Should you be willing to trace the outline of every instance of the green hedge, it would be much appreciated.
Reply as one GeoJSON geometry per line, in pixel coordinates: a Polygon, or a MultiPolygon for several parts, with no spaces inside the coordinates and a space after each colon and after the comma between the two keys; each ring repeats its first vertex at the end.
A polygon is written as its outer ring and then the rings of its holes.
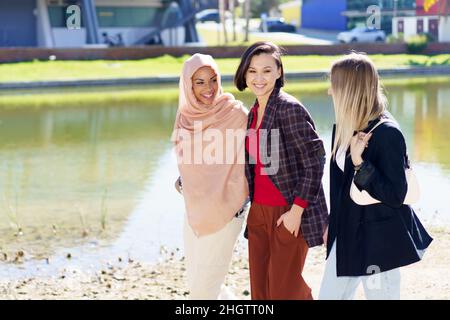
{"type": "Polygon", "coordinates": [[[417,35],[409,37],[407,40],[407,48],[409,53],[414,54],[420,53],[425,50],[428,44],[429,40],[427,36],[428,35],[422,34],[421,35],[417,35]]]}

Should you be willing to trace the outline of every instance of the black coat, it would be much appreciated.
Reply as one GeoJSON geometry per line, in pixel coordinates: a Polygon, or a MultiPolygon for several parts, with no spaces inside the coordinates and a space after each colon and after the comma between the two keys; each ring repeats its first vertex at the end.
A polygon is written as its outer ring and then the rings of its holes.
{"type": "MultiPolygon", "coordinates": [[[[333,242],[337,239],[337,276],[359,276],[371,274],[375,270],[383,272],[419,261],[421,257],[421,250],[427,249],[432,240],[422,225],[411,207],[403,204],[407,189],[407,183],[404,171],[408,162],[404,137],[397,125],[390,122],[379,125],[374,131],[368,146],[363,154],[364,166],[355,177],[355,185],[361,190],[365,190],[373,197],[377,199],[383,203],[364,206],[358,205],[351,200],[349,192],[354,175],[354,167],[348,149],[343,173],[334,160],[330,161],[330,221],[327,248],[327,258],[330,253],[333,242]]],[[[365,133],[369,131],[379,120],[370,121],[365,133]]],[[[333,128],[333,141],[334,143],[335,128],[333,128]]]]}

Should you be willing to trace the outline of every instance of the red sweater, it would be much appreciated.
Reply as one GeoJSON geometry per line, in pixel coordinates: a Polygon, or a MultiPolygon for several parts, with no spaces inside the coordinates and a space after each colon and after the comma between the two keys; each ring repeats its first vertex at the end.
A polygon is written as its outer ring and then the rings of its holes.
{"type": "MultiPolygon", "coordinates": [[[[276,186],[272,182],[267,174],[261,174],[265,172],[264,166],[261,162],[259,148],[260,125],[256,131],[250,131],[246,144],[247,150],[254,159],[256,159],[254,185],[254,196],[253,201],[258,204],[270,206],[287,206],[288,204],[283,196],[276,186]],[[257,155],[253,154],[252,153],[249,148],[249,143],[256,143],[257,148],[256,149],[257,155]]],[[[254,112],[254,117],[249,129],[255,129],[257,121],[257,111],[259,106],[257,102],[250,112],[254,112]]],[[[308,202],[300,198],[296,197],[293,203],[303,208],[308,208],[308,202]]]]}

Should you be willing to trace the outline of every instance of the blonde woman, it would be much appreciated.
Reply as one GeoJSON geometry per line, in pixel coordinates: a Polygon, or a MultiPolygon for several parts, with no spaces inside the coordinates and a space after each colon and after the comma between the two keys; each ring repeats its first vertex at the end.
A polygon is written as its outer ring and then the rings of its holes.
{"type": "Polygon", "coordinates": [[[190,292],[189,299],[204,299],[233,298],[233,294],[222,285],[227,274],[234,246],[242,227],[248,195],[248,189],[244,169],[245,162],[244,147],[247,118],[247,112],[240,101],[235,100],[231,94],[223,92],[218,67],[210,55],[196,54],[185,61],[180,79],[179,105],[173,135],[177,155],[180,177],[176,183],[176,187],[184,197],[186,213],[184,231],[184,246],[188,287],[190,292]]]}
{"type": "Polygon", "coordinates": [[[403,204],[408,188],[404,169],[409,165],[404,137],[397,123],[386,110],[386,100],[379,82],[378,74],[371,60],[364,54],[353,53],[343,57],[334,63],[331,70],[331,87],[329,91],[333,99],[336,122],[333,132],[332,158],[330,165],[330,218],[327,243],[327,256],[326,267],[318,299],[352,299],[359,284],[363,283],[366,299],[400,299],[400,267],[419,261],[432,240],[409,205],[403,204]],[[365,190],[372,197],[381,202],[370,205],[357,205],[349,195],[352,182],[361,190],[365,190]]]}

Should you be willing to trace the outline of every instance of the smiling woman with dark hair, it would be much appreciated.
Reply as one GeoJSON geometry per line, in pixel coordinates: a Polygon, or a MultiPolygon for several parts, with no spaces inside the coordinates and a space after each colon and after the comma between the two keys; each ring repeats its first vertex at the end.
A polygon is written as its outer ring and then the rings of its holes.
{"type": "Polygon", "coordinates": [[[255,103],[249,114],[248,125],[248,136],[246,142],[246,174],[252,203],[247,221],[251,291],[252,299],[312,299],[311,290],[301,275],[308,248],[323,244],[323,234],[327,224],[328,213],[321,181],[325,162],[325,153],[322,140],[318,136],[312,119],[306,108],[296,99],[281,90],[284,85],[284,72],[281,58],[282,52],[280,48],[269,42],[258,42],[248,48],[243,55],[235,77],[235,85],[241,91],[248,87],[256,97],[255,103]]]}

